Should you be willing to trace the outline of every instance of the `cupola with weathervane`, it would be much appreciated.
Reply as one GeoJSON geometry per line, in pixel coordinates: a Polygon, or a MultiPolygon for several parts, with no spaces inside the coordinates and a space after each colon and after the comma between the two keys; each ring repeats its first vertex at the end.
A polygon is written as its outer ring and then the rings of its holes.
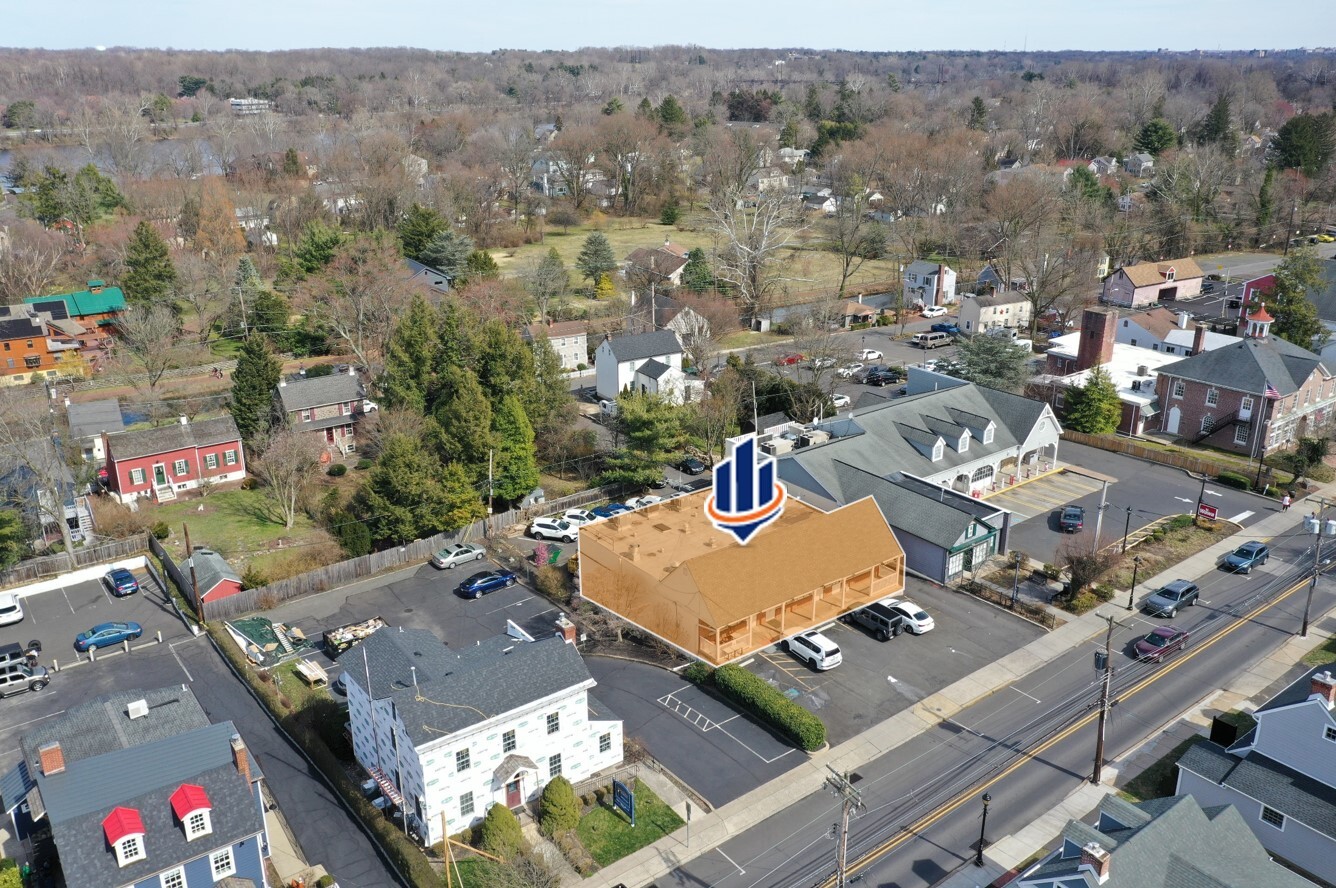
{"type": "Polygon", "coordinates": [[[1267,312],[1263,301],[1257,309],[1249,313],[1246,317],[1247,326],[1246,333],[1247,338],[1266,339],[1269,333],[1270,326],[1275,319],[1267,312]]]}

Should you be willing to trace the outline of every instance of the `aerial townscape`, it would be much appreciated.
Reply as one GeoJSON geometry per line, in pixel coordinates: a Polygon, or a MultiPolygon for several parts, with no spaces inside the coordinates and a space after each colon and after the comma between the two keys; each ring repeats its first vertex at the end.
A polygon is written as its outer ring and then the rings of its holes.
{"type": "Polygon", "coordinates": [[[454,9],[408,0],[372,6],[240,0],[226,10],[78,1],[8,11],[0,48],[0,888],[1336,888],[1336,22],[1329,13],[1188,0],[1088,15],[1041,6],[853,4],[533,4],[454,9]]]}

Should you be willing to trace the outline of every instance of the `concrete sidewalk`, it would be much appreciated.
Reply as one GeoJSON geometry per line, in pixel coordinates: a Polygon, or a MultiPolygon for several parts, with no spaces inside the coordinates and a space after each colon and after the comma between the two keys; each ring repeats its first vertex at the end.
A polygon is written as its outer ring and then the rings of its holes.
{"type": "MultiPolygon", "coordinates": [[[[927,697],[839,746],[822,750],[786,774],[709,813],[693,817],[690,845],[680,831],[603,869],[580,884],[593,888],[612,888],[620,883],[635,888],[652,884],[678,866],[733,838],[823,787],[828,765],[840,771],[853,771],[931,729],[958,712],[1103,634],[1107,615],[1119,618],[1128,612],[1116,599],[1074,619],[1013,653],[927,697]]],[[[1195,577],[1213,570],[1221,558],[1244,541],[1302,533],[1301,522],[1311,509],[1301,498],[1287,514],[1277,510],[1244,530],[1190,557],[1157,576],[1139,578],[1138,587],[1149,592],[1178,577],[1195,577]]],[[[1071,810],[1093,808],[1088,799],[1076,799],[1071,810]]],[[[1032,851],[1055,833],[1050,832],[1029,846],[1032,851]]],[[[1063,814],[1060,820],[1064,826],[1069,816],[1063,814]]],[[[1315,635],[1303,641],[1311,646],[1315,635]]],[[[1309,496],[1323,493],[1317,488],[1309,496]]]]}

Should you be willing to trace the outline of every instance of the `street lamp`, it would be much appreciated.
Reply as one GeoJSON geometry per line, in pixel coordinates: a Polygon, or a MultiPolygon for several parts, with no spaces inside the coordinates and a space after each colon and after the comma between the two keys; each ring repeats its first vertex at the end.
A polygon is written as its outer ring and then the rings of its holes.
{"type": "Polygon", "coordinates": [[[1014,568],[1015,566],[1014,577],[1013,590],[1011,602],[1011,606],[1014,610],[1017,605],[1018,598],[1019,570],[1024,558],[1023,554],[1019,551],[1014,551],[1013,554],[1014,568]]]}
{"type": "Polygon", "coordinates": [[[1141,560],[1141,556],[1134,556],[1133,563],[1133,571],[1131,585],[1129,592],[1129,597],[1126,610],[1132,611],[1134,607],[1134,597],[1137,580],[1137,574],[1141,560]]]}
{"type": "Polygon", "coordinates": [[[982,813],[980,834],[975,861],[975,865],[979,867],[984,866],[984,861],[983,854],[986,841],[986,822],[989,805],[991,801],[991,795],[986,792],[982,796],[983,809],[982,813]]]}

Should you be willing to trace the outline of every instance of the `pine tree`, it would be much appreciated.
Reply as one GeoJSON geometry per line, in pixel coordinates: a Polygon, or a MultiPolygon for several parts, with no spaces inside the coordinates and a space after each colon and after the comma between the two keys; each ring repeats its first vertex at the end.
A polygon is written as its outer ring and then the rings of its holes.
{"type": "Polygon", "coordinates": [[[1229,97],[1226,93],[1221,92],[1200,126],[1198,134],[1198,142],[1202,144],[1227,144],[1233,132],[1231,121],[1231,109],[1229,97]]]}
{"type": "Polygon", "coordinates": [[[18,509],[0,509],[0,569],[6,569],[16,563],[28,552],[31,535],[26,528],[18,509]]]}
{"type": "Polygon", "coordinates": [[[1063,418],[1064,425],[1074,431],[1092,435],[1110,434],[1117,430],[1121,419],[1121,402],[1116,388],[1106,370],[1101,366],[1095,366],[1083,386],[1068,388],[1064,397],[1065,408],[1063,418]]]}
{"type": "Polygon", "coordinates": [[[1134,150],[1142,152],[1157,156],[1177,143],[1177,138],[1172,126],[1165,120],[1161,118],[1156,118],[1147,122],[1139,132],[1134,142],[1134,150]]]}
{"type": "Polygon", "coordinates": [[[660,123],[665,129],[674,130],[686,126],[690,121],[688,115],[674,96],[668,95],[662,101],[656,110],[656,114],[660,123]]]}
{"type": "Polygon", "coordinates": [[[401,242],[403,255],[411,259],[419,260],[423,252],[435,237],[448,228],[447,223],[436,210],[414,203],[396,228],[401,242]]]}
{"type": "Polygon", "coordinates": [[[120,283],[128,301],[144,305],[171,301],[177,275],[166,243],[152,226],[147,221],[142,221],[135,227],[127,248],[125,262],[127,270],[120,283]]]}
{"type": "Polygon", "coordinates": [[[683,287],[693,292],[702,292],[715,289],[717,284],[703,248],[696,247],[688,252],[687,263],[684,267],[681,278],[683,287]]]}
{"type": "Polygon", "coordinates": [[[480,844],[482,849],[495,856],[508,860],[526,848],[522,830],[514,814],[502,804],[496,802],[487,810],[481,827],[480,844]]]}
{"type": "Polygon", "coordinates": [[[485,479],[489,451],[493,448],[492,421],[492,407],[473,372],[467,368],[451,367],[445,370],[441,380],[441,396],[433,414],[438,431],[434,437],[436,450],[443,462],[460,464],[469,470],[475,481],[485,479]]]}
{"type": "Polygon", "coordinates": [[[540,830],[546,835],[552,837],[575,829],[579,824],[581,808],[572,785],[565,777],[558,775],[545,786],[541,798],[540,830]]]}
{"type": "Polygon", "coordinates": [[[500,274],[499,266],[489,252],[484,250],[473,250],[467,257],[465,265],[465,275],[466,281],[489,280],[496,279],[500,274]]]}
{"type": "Polygon", "coordinates": [[[1273,193],[1275,168],[1268,165],[1258,193],[1257,204],[1256,223],[1259,229],[1264,230],[1272,223],[1274,211],[1274,197],[1273,193]]]}
{"type": "Polygon", "coordinates": [[[436,313],[420,295],[415,295],[406,313],[399,319],[386,345],[381,389],[386,406],[404,408],[414,413],[423,413],[427,405],[428,392],[434,388],[435,355],[437,350],[436,313]]]}
{"type": "Polygon", "coordinates": [[[443,467],[418,439],[404,435],[392,435],[383,443],[381,455],[355,499],[355,509],[371,530],[373,538],[381,542],[402,543],[462,527],[483,516],[481,500],[460,467],[443,467]]]}
{"type": "Polygon", "coordinates": [[[684,414],[681,408],[660,395],[632,392],[617,396],[617,423],[624,441],[624,446],[607,457],[607,469],[600,479],[600,483],[621,483],[633,486],[646,486],[662,476],[662,468],[683,445],[685,438],[683,427],[684,414]]]}
{"type": "Polygon", "coordinates": [[[447,228],[433,237],[423,249],[418,260],[445,275],[453,284],[456,280],[467,277],[467,264],[474,247],[472,239],[447,228]]]}
{"type": "Polygon", "coordinates": [[[972,99],[969,118],[967,124],[967,128],[972,130],[981,131],[986,128],[987,120],[987,110],[983,98],[976,96],[972,99]]]}
{"type": "Polygon", "coordinates": [[[518,501],[538,486],[540,479],[535,450],[533,429],[518,397],[512,394],[505,397],[493,415],[493,435],[495,443],[495,454],[493,462],[493,492],[498,499],[509,502],[518,501]]]}
{"type": "Polygon", "coordinates": [[[1275,164],[1283,169],[1300,169],[1309,177],[1316,177],[1326,165],[1336,149],[1336,113],[1329,112],[1324,114],[1297,114],[1282,125],[1271,146],[1271,152],[1275,164]]]}
{"type": "Polygon", "coordinates": [[[284,175],[293,178],[298,177],[303,172],[298,153],[295,148],[289,147],[285,152],[283,164],[283,169],[284,175]]]}
{"type": "Polygon", "coordinates": [[[248,445],[268,431],[273,423],[274,395],[281,376],[281,364],[271,352],[264,336],[253,336],[243,342],[233,377],[229,409],[244,442],[248,445]]]}
{"type": "Polygon", "coordinates": [[[587,281],[597,281],[600,275],[613,272],[618,265],[610,243],[603,233],[595,231],[587,237],[575,262],[575,267],[587,281]]]}
{"type": "Polygon", "coordinates": [[[315,274],[330,264],[334,259],[345,240],[342,232],[315,220],[307,225],[302,236],[293,249],[291,261],[296,276],[315,274]]]}

